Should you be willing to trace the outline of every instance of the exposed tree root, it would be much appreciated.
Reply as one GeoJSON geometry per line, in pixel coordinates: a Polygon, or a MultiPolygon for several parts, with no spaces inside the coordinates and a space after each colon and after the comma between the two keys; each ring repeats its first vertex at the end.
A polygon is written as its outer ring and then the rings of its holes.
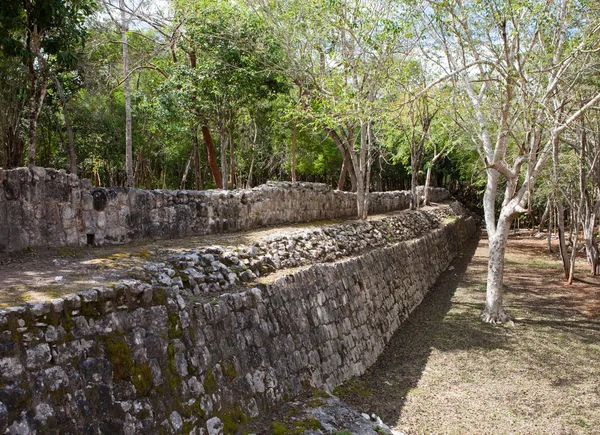
{"type": "Polygon", "coordinates": [[[503,309],[493,311],[491,312],[484,309],[480,315],[480,317],[483,322],[498,325],[504,324],[511,320],[510,316],[505,313],[503,309]]]}

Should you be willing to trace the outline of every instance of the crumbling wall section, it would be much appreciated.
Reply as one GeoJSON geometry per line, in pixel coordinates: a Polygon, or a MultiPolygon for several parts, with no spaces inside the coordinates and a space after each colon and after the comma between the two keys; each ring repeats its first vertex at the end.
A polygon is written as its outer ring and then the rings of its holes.
{"type": "MultiPolygon", "coordinates": [[[[251,189],[194,191],[180,190],[148,190],[117,188],[92,188],[90,181],[58,170],[35,167],[0,171],[0,252],[19,251],[27,248],[119,244],[136,240],[177,238],[221,232],[238,231],[280,224],[356,217],[356,199],[354,193],[337,191],[324,184],[274,182],[251,189]]],[[[381,213],[409,208],[409,191],[373,192],[370,197],[370,213],[381,213]]],[[[433,202],[448,198],[446,189],[433,188],[430,195],[433,202]]]]}

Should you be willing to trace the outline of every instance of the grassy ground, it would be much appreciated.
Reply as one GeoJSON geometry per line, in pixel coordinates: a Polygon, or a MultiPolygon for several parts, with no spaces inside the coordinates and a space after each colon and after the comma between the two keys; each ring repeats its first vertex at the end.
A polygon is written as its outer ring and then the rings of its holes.
{"type": "Polygon", "coordinates": [[[466,250],[441,277],[434,290],[394,337],[379,360],[364,376],[350,381],[336,391],[358,411],[379,414],[386,423],[407,434],[600,434],[600,280],[589,276],[585,261],[578,263],[578,280],[570,287],[563,283],[560,264],[555,257],[546,254],[544,241],[521,236],[511,238],[507,255],[505,308],[515,321],[503,327],[488,326],[478,320],[484,298],[487,252],[487,241],[483,239],[466,250]]]}

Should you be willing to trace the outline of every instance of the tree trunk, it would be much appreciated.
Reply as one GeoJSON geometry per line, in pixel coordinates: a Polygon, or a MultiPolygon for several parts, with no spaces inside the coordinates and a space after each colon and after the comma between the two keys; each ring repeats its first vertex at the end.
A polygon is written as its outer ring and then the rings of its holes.
{"type": "Polygon", "coordinates": [[[59,97],[61,104],[62,111],[65,122],[65,126],[67,131],[68,141],[68,151],[70,171],[73,174],[77,175],[77,162],[75,146],[75,142],[74,135],[70,118],[67,108],[67,99],[62,86],[56,75],[52,73],[51,77],[57,89],[59,97]]]}
{"type": "Polygon", "coordinates": [[[415,158],[411,158],[411,192],[410,209],[415,210],[419,208],[419,200],[417,192],[418,180],[418,172],[416,166],[415,158]]]}
{"type": "Polygon", "coordinates": [[[253,150],[252,155],[251,162],[248,175],[246,186],[246,189],[251,189],[252,185],[253,170],[255,158],[254,152],[253,150]]]}
{"type": "Polygon", "coordinates": [[[498,188],[499,174],[496,170],[488,168],[486,189],[483,197],[484,213],[489,246],[488,270],[487,279],[485,307],[480,316],[483,321],[488,323],[499,324],[507,322],[510,317],[504,312],[503,305],[503,287],[504,259],[508,235],[512,219],[510,218],[512,210],[503,205],[497,223],[495,212],[495,202],[498,188]]]}
{"type": "Polygon", "coordinates": [[[129,64],[128,41],[127,33],[129,25],[126,13],[125,2],[124,0],[119,0],[119,6],[121,10],[121,30],[122,44],[123,66],[124,81],[123,81],[125,101],[125,118],[126,152],[126,159],[125,163],[127,188],[134,188],[133,163],[132,140],[132,126],[131,103],[131,96],[129,74],[129,64]]]}
{"type": "Polygon", "coordinates": [[[222,120],[219,125],[220,152],[221,165],[222,185],[222,189],[228,190],[228,185],[227,150],[227,136],[222,120]]]}
{"type": "Polygon", "coordinates": [[[198,128],[198,124],[194,123],[191,127],[192,138],[193,142],[193,150],[192,152],[194,164],[194,190],[200,190],[202,184],[201,173],[200,158],[199,151],[198,128]]]}
{"type": "Polygon", "coordinates": [[[563,266],[563,270],[565,275],[565,279],[568,279],[569,275],[569,261],[565,238],[564,217],[564,207],[561,200],[556,202],[557,216],[558,237],[559,241],[559,249],[563,266]]]}
{"type": "Polygon", "coordinates": [[[432,168],[430,164],[427,170],[426,178],[425,182],[424,191],[424,196],[423,205],[428,205],[430,204],[429,195],[429,191],[432,168]]]}
{"type": "Polygon", "coordinates": [[[548,201],[549,210],[548,225],[547,244],[548,252],[552,254],[552,237],[554,225],[554,214],[553,199],[551,196],[548,201]]]}
{"type": "Polygon", "coordinates": [[[36,68],[35,63],[35,56],[40,55],[39,36],[35,30],[30,36],[28,33],[28,45],[31,56],[28,63],[30,80],[29,101],[29,131],[28,164],[29,167],[35,166],[36,160],[36,145],[37,121],[42,108],[47,89],[47,78],[36,68]]]}
{"type": "Polygon", "coordinates": [[[208,126],[204,124],[201,129],[207,152],[207,158],[213,180],[214,184],[217,189],[223,189],[222,179],[222,175],[217,162],[216,153],[213,140],[208,126]]]}
{"type": "Polygon", "coordinates": [[[352,192],[356,192],[358,188],[357,186],[358,180],[357,182],[358,177],[354,168],[353,163],[352,165],[351,155],[350,153],[355,151],[346,149],[345,151],[346,157],[347,157],[349,162],[348,169],[348,173],[350,177],[351,185],[351,190],[352,192]]]}
{"type": "Polygon", "coordinates": [[[590,272],[594,275],[600,274],[599,255],[598,245],[595,240],[594,236],[595,222],[596,218],[594,213],[589,213],[586,209],[586,215],[583,224],[583,234],[586,251],[586,255],[591,268],[590,272]]]}
{"type": "Polygon", "coordinates": [[[504,260],[507,241],[511,221],[504,216],[501,212],[495,231],[488,231],[489,253],[487,282],[485,308],[481,314],[481,318],[484,322],[496,324],[506,323],[510,317],[504,312],[503,305],[503,286],[504,260]]]}
{"type": "Polygon", "coordinates": [[[579,232],[579,227],[578,223],[574,223],[575,227],[574,232],[574,237],[571,255],[569,264],[568,285],[572,284],[574,277],[574,271],[577,253],[577,247],[579,232]]]}
{"type": "Polygon", "coordinates": [[[361,121],[360,133],[361,135],[360,139],[361,143],[359,154],[359,158],[355,165],[358,169],[357,174],[357,210],[358,218],[364,220],[368,218],[368,170],[369,166],[367,163],[368,156],[367,125],[361,121]]]}
{"type": "MultiPolygon", "coordinates": [[[[292,135],[291,166],[291,174],[292,182],[296,182],[297,181],[296,172],[296,163],[297,141],[297,123],[294,119],[292,135]]],[[[339,187],[339,182],[338,185],[339,187]]]]}
{"type": "MultiPolygon", "coordinates": [[[[546,207],[541,218],[539,224],[538,231],[540,234],[543,230],[544,223],[546,219],[548,216],[550,209],[551,205],[550,198],[550,196],[547,201],[546,207]]],[[[549,230],[550,232],[550,227],[549,230]]]]}
{"type": "MultiPolygon", "coordinates": [[[[181,182],[179,188],[180,189],[185,189],[187,178],[191,164],[191,162],[194,156],[194,150],[193,150],[188,159],[185,167],[181,182]]],[[[163,170],[163,175],[164,173],[164,168],[163,170]]]]}
{"type": "MultiPolygon", "coordinates": [[[[354,169],[355,163],[353,157],[354,150],[352,148],[353,144],[350,140],[346,146],[342,139],[335,130],[331,129],[327,129],[327,132],[334,142],[344,160],[344,161],[347,166],[347,170],[350,177],[352,189],[353,192],[357,192],[357,176],[355,168],[354,169]]],[[[343,190],[339,188],[340,184],[338,179],[338,190],[343,190]]]]}
{"type": "Polygon", "coordinates": [[[348,171],[350,163],[349,160],[348,156],[344,152],[343,155],[343,162],[338,181],[337,186],[337,190],[343,191],[341,190],[343,190],[346,183],[346,175],[348,171]]]}
{"type": "Polygon", "coordinates": [[[230,176],[230,181],[229,185],[231,189],[236,189],[236,165],[234,149],[233,128],[234,127],[230,126],[228,134],[229,138],[230,158],[229,170],[230,176]]]}

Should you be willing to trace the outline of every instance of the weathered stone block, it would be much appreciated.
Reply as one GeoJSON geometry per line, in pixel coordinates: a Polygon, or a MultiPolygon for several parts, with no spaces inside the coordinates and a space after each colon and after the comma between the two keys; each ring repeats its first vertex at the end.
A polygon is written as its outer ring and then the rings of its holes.
{"type": "Polygon", "coordinates": [[[52,357],[49,345],[45,343],[36,346],[26,351],[26,365],[28,370],[37,369],[50,362],[52,357]]]}

